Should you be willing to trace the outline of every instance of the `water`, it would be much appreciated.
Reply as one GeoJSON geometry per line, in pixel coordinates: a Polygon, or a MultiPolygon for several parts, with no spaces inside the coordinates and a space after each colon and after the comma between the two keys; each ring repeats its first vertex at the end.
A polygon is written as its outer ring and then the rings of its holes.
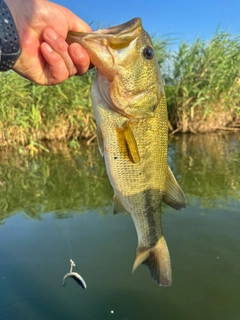
{"type": "Polygon", "coordinates": [[[173,276],[173,285],[168,288],[157,287],[151,279],[148,269],[141,265],[132,276],[131,271],[137,243],[136,233],[130,216],[121,214],[113,216],[111,207],[112,190],[108,182],[102,160],[95,146],[74,155],[70,154],[68,150],[54,151],[49,155],[43,155],[34,160],[28,161],[1,153],[0,179],[0,319],[40,320],[45,319],[73,319],[134,320],[140,319],[187,320],[214,319],[240,320],[240,215],[239,211],[240,199],[240,138],[238,134],[219,135],[177,136],[170,141],[169,152],[169,160],[174,173],[186,194],[188,202],[187,208],[182,211],[176,211],[164,205],[163,228],[171,255],[173,276]],[[62,278],[69,270],[71,257],[79,267],[76,271],[80,273],[87,283],[87,290],[82,289],[73,279],[67,279],[66,287],[62,287],[62,278]]]}

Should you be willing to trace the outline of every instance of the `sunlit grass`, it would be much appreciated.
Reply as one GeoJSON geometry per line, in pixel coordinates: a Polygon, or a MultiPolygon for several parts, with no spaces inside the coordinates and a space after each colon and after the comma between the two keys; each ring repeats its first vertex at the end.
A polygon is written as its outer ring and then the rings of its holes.
{"type": "Polygon", "coordinates": [[[0,73],[1,88],[0,91],[1,95],[0,108],[0,146],[11,145],[15,143],[31,145],[34,141],[45,140],[69,140],[79,138],[89,138],[95,133],[95,124],[92,113],[90,94],[90,90],[93,76],[91,72],[83,77],[77,77],[71,78],[59,85],[50,87],[40,86],[30,82],[22,78],[13,72],[0,73]]]}
{"type": "Polygon", "coordinates": [[[213,112],[217,115],[220,112],[227,112],[231,111],[238,113],[240,109],[239,107],[240,95],[239,77],[240,55],[240,37],[234,37],[227,33],[216,33],[210,41],[203,41],[198,38],[194,43],[190,44],[183,42],[179,45],[178,51],[171,53],[170,57],[173,73],[167,78],[165,82],[170,118],[175,118],[175,125],[180,126],[183,132],[188,131],[188,125],[190,120],[196,120],[195,113],[197,112],[203,120],[213,112]]]}

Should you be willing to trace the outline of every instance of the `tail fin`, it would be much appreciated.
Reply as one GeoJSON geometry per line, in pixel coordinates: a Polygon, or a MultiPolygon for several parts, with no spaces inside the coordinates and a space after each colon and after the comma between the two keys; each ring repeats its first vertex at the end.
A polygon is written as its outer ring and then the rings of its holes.
{"type": "Polygon", "coordinates": [[[162,236],[155,245],[154,247],[148,248],[138,248],[136,257],[134,262],[133,269],[133,273],[137,267],[142,263],[148,266],[152,277],[154,281],[158,284],[162,286],[170,286],[172,281],[171,266],[170,257],[167,245],[163,236],[162,236]]]}

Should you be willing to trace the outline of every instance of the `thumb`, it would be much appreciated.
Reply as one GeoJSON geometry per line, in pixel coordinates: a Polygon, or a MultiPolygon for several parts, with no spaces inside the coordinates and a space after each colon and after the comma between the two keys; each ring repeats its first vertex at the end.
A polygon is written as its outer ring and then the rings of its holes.
{"type": "Polygon", "coordinates": [[[76,15],[71,11],[68,9],[64,7],[62,7],[65,12],[64,13],[68,26],[68,31],[83,32],[92,32],[92,30],[89,24],[88,24],[83,20],[76,15]]]}

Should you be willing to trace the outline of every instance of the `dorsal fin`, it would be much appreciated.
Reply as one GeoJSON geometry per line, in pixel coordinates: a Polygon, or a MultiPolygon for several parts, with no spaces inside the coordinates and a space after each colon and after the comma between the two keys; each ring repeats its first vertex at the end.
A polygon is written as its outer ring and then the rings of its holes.
{"type": "Polygon", "coordinates": [[[168,173],[166,179],[166,192],[163,198],[163,202],[172,207],[175,209],[179,210],[186,207],[186,201],[185,196],[181,188],[178,184],[169,166],[168,168],[168,173]]]}

